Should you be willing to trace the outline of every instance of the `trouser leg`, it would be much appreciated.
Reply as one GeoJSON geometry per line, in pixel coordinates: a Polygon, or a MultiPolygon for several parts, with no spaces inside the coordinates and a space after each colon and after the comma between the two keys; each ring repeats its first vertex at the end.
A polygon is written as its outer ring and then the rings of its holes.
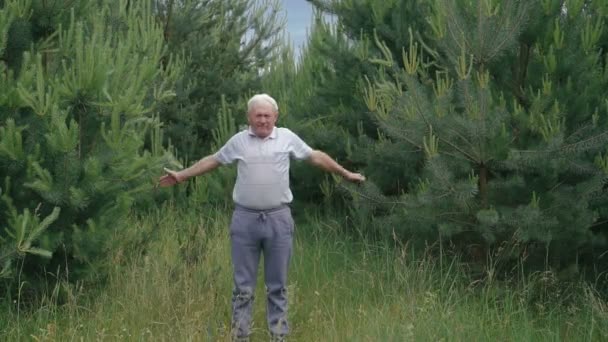
{"type": "Polygon", "coordinates": [[[233,270],[234,284],[232,302],[232,333],[233,337],[240,338],[246,337],[250,335],[250,329],[257,274],[261,248],[261,240],[256,228],[256,216],[241,211],[235,210],[232,220],[230,229],[231,241],[231,253],[233,265],[233,270]]]}
{"type": "Polygon", "coordinates": [[[290,209],[287,208],[267,216],[267,228],[269,233],[263,241],[265,280],[267,292],[267,319],[270,332],[274,336],[283,336],[289,333],[289,329],[287,319],[287,309],[288,305],[287,288],[287,279],[290,257],[291,257],[294,225],[290,209]]]}

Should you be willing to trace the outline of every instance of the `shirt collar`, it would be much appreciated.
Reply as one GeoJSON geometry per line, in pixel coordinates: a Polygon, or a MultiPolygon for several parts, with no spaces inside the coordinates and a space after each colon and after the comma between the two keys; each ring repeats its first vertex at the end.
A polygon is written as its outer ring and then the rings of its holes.
{"type": "MultiPolygon", "coordinates": [[[[266,138],[272,139],[276,139],[277,137],[277,127],[275,126],[272,131],[270,135],[266,138]]],[[[257,137],[255,133],[254,133],[252,128],[250,127],[252,126],[248,126],[248,133],[250,136],[254,136],[257,137]]]]}

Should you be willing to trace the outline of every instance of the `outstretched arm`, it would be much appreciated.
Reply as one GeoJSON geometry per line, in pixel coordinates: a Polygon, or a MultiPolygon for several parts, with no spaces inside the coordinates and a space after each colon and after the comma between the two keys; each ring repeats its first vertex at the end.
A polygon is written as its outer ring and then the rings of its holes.
{"type": "Polygon", "coordinates": [[[211,171],[215,169],[221,165],[213,155],[209,155],[200,160],[188,168],[180,171],[174,171],[164,168],[167,174],[163,176],[159,179],[159,185],[163,187],[170,186],[180,183],[188,179],[211,171]]]}
{"type": "Polygon", "coordinates": [[[365,177],[359,173],[354,173],[347,170],[339,164],[337,162],[324,152],[319,150],[313,150],[308,160],[312,164],[326,171],[341,175],[345,179],[352,182],[361,182],[365,181],[365,177]]]}

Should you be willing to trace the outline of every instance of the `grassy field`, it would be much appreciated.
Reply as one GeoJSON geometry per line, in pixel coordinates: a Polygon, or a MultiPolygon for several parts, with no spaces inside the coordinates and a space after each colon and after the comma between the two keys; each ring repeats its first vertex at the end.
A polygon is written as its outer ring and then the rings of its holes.
{"type": "MultiPolygon", "coordinates": [[[[606,340],[608,336],[608,307],[591,289],[581,285],[572,293],[553,292],[547,284],[555,281],[551,273],[534,274],[508,287],[497,282],[475,283],[467,279],[458,261],[445,258],[443,262],[409,255],[406,248],[378,246],[356,242],[342,233],[336,222],[303,215],[297,217],[297,231],[289,285],[291,341],[539,341],[606,340]],[[571,300],[562,300],[566,294],[571,300]]],[[[230,254],[227,227],[229,217],[225,211],[183,213],[166,208],[143,219],[133,219],[116,239],[120,241],[140,241],[134,245],[125,243],[108,256],[110,276],[104,288],[88,288],[83,286],[60,284],[30,310],[17,310],[15,303],[2,303],[0,310],[0,341],[112,341],[117,340],[140,341],[229,341],[231,278],[230,254]]],[[[267,341],[264,289],[260,278],[257,289],[253,341],[267,341]]]]}

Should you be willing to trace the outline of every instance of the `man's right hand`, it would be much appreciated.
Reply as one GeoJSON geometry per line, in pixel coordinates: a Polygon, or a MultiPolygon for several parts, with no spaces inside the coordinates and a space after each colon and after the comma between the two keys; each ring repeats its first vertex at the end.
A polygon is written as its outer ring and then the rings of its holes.
{"type": "Polygon", "coordinates": [[[167,172],[167,174],[159,178],[158,185],[162,187],[166,187],[175,185],[184,181],[183,177],[180,177],[179,172],[173,171],[166,168],[164,168],[165,172],[167,172]]]}

